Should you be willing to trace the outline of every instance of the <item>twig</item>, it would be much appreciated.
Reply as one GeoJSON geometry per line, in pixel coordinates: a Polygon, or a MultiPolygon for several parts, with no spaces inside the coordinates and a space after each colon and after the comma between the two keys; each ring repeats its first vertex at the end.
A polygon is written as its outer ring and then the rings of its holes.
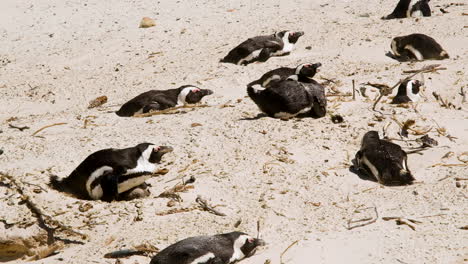
{"type": "Polygon", "coordinates": [[[55,126],[67,124],[68,123],[53,123],[55,124],[48,125],[41,128],[32,134],[32,136],[34,136],[43,130],[50,127],[55,126]]]}
{"type": "Polygon", "coordinates": [[[218,211],[208,204],[206,200],[204,199],[199,195],[198,195],[195,201],[199,204],[202,209],[209,212],[219,216],[225,216],[227,215],[218,211]]]}
{"type": "MultiPolygon", "coordinates": [[[[351,218],[348,222],[348,226],[347,229],[350,230],[360,227],[361,227],[375,223],[378,219],[379,217],[377,209],[377,207],[373,207],[375,212],[375,218],[365,223],[353,226],[351,226],[351,222],[352,224],[353,222],[353,220],[351,218]]],[[[358,221],[354,221],[355,222],[360,222],[365,220],[360,220],[358,221]]]]}
{"type": "Polygon", "coordinates": [[[201,209],[197,206],[192,206],[194,207],[180,208],[172,209],[165,211],[156,213],[156,215],[161,216],[173,214],[179,213],[188,212],[201,209]]]}
{"type": "Polygon", "coordinates": [[[52,245],[55,241],[54,232],[60,230],[68,232],[74,235],[80,236],[83,239],[87,239],[87,235],[81,233],[73,230],[72,228],[65,225],[54,219],[50,216],[43,213],[41,209],[35,204],[29,196],[25,194],[24,190],[20,184],[15,180],[13,176],[2,173],[0,173],[1,176],[9,180],[13,185],[15,190],[21,195],[20,199],[24,202],[28,208],[38,221],[38,225],[47,232],[48,238],[48,245],[52,245]],[[55,225],[57,227],[48,227],[47,222],[51,225],[55,225]]]}
{"type": "Polygon", "coordinates": [[[135,114],[134,117],[148,117],[152,116],[157,115],[167,114],[179,109],[186,108],[194,109],[195,108],[201,108],[210,107],[209,105],[203,104],[201,105],[186,105],[178,106],[162,110],[158,111],[154,111],[146,113],[139,114],[135,114]]]}
{"type": "Polygon", "coordinates": [[[375,111],[377,105],[382,98],[385,94],[391,94],[392,91],[402,83],[410,79],[420,73],[425,73],[434,72],[438,70],[442,70],[447,68],[439,68],[440,64],[433,64],[435,65],[430,65],[426,66],[419,70],[412,71],[412,74],[403,79],[396,83],[393,87],[389,88],[389,90],[385,91],[385,89],[381,89],[379,97],[376,100],[373,105],[372,110],[375,111]]]}
{"type": "Polygon", "coordinates": [[[466,101],[466,92],[465,92],[463,87],[462,86],[459,94],[462,96],[462,103],[465,103],[466,101]]]}
{"type": "Polygon", "coordinates": [[[352,99],[355,100],[355,92],[356,94],[355,85],[355,81],[353,78],[352,83],[352,90],[353,88],[352,95],[352,99]]]}
{"type": "Polygon", "coordinates": [[[30,127],[26,126],[20,127],[10,124],[9,123],[9,127],[12,128],[20,130],[21,132],[26,129],[30,129],[30,127]]]}
{"type": "Polygon", "coordinates": [[[296,241],[295,241],[291,244],[281,253],[280,258],[280,263],[283,264],[284,264],[283,259],[284,254],[292,247],[300,241],[298,240],[296,241]]]}

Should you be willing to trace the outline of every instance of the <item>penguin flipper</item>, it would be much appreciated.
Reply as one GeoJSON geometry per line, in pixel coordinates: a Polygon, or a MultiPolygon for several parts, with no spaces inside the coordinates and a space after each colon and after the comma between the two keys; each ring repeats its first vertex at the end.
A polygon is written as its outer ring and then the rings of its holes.
{"type": "Polygon", "coordinates": [[[101,200],[108,202],[112,201],[118,197],[118,181],[120,176],[121,175],[112,171],[108,171],[106,172],[100,176],[100,184],[103,191],[103,196],[102,194],[101,200]]]}
{"type": "Polygon", "coordinates": [[[261,62],[265,62],[271,57],[272,49],[268,48],[263,48],[260,53],[258,57],[257,58],[258,61],[261,62]]]}

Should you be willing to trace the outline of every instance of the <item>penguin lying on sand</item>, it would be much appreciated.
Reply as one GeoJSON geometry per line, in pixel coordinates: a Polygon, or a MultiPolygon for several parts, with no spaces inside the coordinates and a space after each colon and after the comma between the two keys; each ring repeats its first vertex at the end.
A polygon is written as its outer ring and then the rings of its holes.
{"type": "Polygon", "coordinates": [[[419,92],[422,85],[418,80],[408,80],[400,84],[397,94],[393,99],[391,103],[394,104],[401,104],[411,102],[417,102],[420,98],[419,92]]]}
{"type": "Polygon", "coordinates": [[[415,180],[412,175],[407,165],[407,154],[399,145],[380,139],[377,131],[369,131],[364,136],[362,141],[361,148],[357,153],[355,157],[357,169],[364,172],[368,175],[372,176],[380,183],[384,185],[409,185],[415,180]]]}
{"type": "Polygon", "coordinates": [[[284,119],[288,119],[301,114],[317,117],[323,117],[326,113],[327,100],[325,96],[325,88],[314,80],[300,74],[298,75],[292,75],[285,80],[273,81],[268,84],[268,87],[262,90],[251,87],[253,86],[247,87],[248,96],[255,102],[262,112],[271,117],[284,119]]]}
{"type": "Polygon", "coordinates": [[[279,80],[284,80],[293,75],[298,75],[303,76],[309,78],[313,78],[318,71],[318,68],[323,65],[320,63],[310,64],[312,63],[308,63],[299,65],[295,68],[283,67],[272,70],[262,75],[260,79],[254,81],[248,84],[247,87],[250,87],[255,85],[259,85],[265,88],[267,88],[269,84],[272,80],[278,81],[279,80]]]}
{"type": "Polygon", "coordinates": [[[399,58],[404,61],[411,60],[416,60],[420,61],[425,60],[440,60],[444,59],[449,58],[448,53],[432,38],[426,35],[422,34],[412,34],[405,36],[395,37],[392,41],[391,48],[395,56],[399,58]]]}
{"type": "Polygon", "coordinates": [[[180,241],[166,248],[153,257],[150,264],[230,264],[251,256],[254,254],[258,246],[264,245],[264,243],[261,239],[257,239],[241,232],[233,232],[229,233],[221,234],[210,236],[200,236],[188,238],[180,241]]]}
{"type": "Polygon", "coordinates": [[[172,147],[164,146],[156,146],[150,143],[141,143],[134,147],[123,149],[104,149],[96,152],[90,155],[66,178],[60,179],[56,176],[50,177],[50,185],[57,190],[70,193],[81,199],[88,199],[110,201],[119,198],[119,195],[145,183],[145,182],[155,170],[163,155],[172,151],[172,147]]]}
{"type": "Polygon", "coordinates": [[[389,15],[382,17],[384,20],[400,18],[406,18],[420,16],[428,17],[431,16],[431,10],[429,4],[430,0],[400,0],[397,5],[393,12],[389,15]]]}
{"type": "Polygon", "coordinates": [[[175,89],[161,90],[152,90],[141,94],[124,104],[116,113],[118,116],[129,117],[137,113],[146,113],[152,110],[162,110],[173,107],[177,105],[192,104],[200,102],[204,96],[211,95],[213,92],[207,89],[201,89],[195,86],[189,85],[185,85],[175,89]]]}
{"type": "Polygon", "coordinates": [[[246,40],[229,52],[227,56],[223,58],[220,62],[227,63],[231,63],[241,65],[246,65],[255,61],[266,62],[270,57],[277,56],[284,56],[289,54],[293,50],[295,45],[298,40],[305,32],[301,32],[282,31],[271,35],[253,37],[246,40]]]}

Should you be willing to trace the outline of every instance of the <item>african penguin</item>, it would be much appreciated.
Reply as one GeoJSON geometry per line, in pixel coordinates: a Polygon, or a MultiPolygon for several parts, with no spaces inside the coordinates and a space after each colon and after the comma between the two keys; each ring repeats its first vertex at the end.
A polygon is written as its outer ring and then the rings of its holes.
{"type": "Polygon", "coordinates": [[[146,180],[150,178],[152,173],[156,170],[157,166],[160,162],[163,155],[172,151],[172,147],[164,146],[156,146],[150,143],[141,143],[134,147],[122,149],[105,149],[95,152],[90,155],[66,178],[60,179],[56,176],[51,176],[50,181],[50,185],[57,190],[70,193],[81,199],[87,199],[111,201],[119,198],[119,195],[133,188],[144,184],[146,180]]]}
{"type": "Polygon", "coordinates": [[[247,91],[248,95],[260,109],[264,113],[271,117],[284,119],[288,119],[301,114],[305,114],[309,116],[320,117],[325,117],[327,101],[325,95],[325,88],[311,78],[306,80],[296,75],[291,75],[288,79],[271,82],[268,87],[262,90],[252,87],[247,87],[247,91]]]}
{"type": "Polygon", "coordinates": [[[395,37],[392,41],[391,48],[395,56],[399,58],[404,61],[411,60],[416,60],[420,61],[425,60],[440,60],[444,59],[449,58],[448,53],[432,38],[426,35],[417,33],[405,36],[395,37]]]}
{"type": "Polygon", "coordinates": [[[408,80],[402,83],[401,83],[398,89],[397,95],[393,98],[391,103],[394,104],[401,104],[411,102],[417,102],[420,98],[419,92],[422,85],[418,80],[408,80]]]}
{"type": "Polygon", "coordinates": [[[295,68],[283,67],[272,70],[262,75],[260,79],[254,81],[248,84],[247,87],[250,87],[255,85],[259,85],[265,88],[269,86],[267,85],[273,80],[277,81],[278,80],[282,80],[286,79],[292,75],[296,75],[303,76],[309,78],[313,78],[318,71],[320,66],[322,66],[321,63],[316,63],[314,64],[308,63],[304,64],[300,64],[295,68]]]}
{"type": "Polygon", "coordinates": [[[116,112],[117,115],[123,117],[130,117],[137,113],[146,113],[152,110],[162,110],[180,105],[199,103],[203,97],[214,93],[210,90],[206,89],[201,89],[195,86],[189,85],[185,85],[175,89],[161,90],[152,90],[139,95],[127,102],[116,112]]]}
{"type": "Polygon", "coordinates": [[[271,35],[253,37],[248,39],[230,51],[220,62],[241,65],[246,65],[256,61],[263,62],[267,61],[270,57],[277,56],[284,56],[289,54],[293,50],[295,45],[298,40],[305,32],[301,32],[282,31],[271,35]]]}
{"type": "Polygon", "coordinates": [[[362,141],[361,148],[356,154],[355,159],[358,170],[363,171],[367,174],[374,177],[378,182],[384,185],[408,185],[412,183],[414,179],[407,165],[407,154],[399,145],[380,139],[377,131],[369,131],[364,136],[362,141]]]}
{"type": "Polygon", "coordinates": [[[161,251],[151,260],[150,264],[227,264],[234,263],[247,257],[253,256],[258,246],[262,246],[265,244],[262,239],[257,239],[241,232],[230,232],[232,233],[219,234],[211,236],[199,236],[187,238],[169,246],[161,251]]]}
{"type": "Polygon", "coordinates": [[[429,0],[400,0],[393,12],[389,15],[382,17],[384,20],[400,18],[406,18],[420,16],[428,17],[431,16],[431,10],[429,4],[429,0]]]}

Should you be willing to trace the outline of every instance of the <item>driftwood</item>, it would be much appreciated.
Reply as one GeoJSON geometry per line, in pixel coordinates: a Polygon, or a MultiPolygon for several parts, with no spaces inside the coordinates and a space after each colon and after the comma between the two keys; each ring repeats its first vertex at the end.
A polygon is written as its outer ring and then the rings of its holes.
{"type": "Polygon", "coordinates": [[[415,226],[412,224],[419,224],[423,222],[417,220],[401,217],[383,217],[381,218],[385,221],[395,220],[396,224],[399,225],[406,225],[412,229],[414,231],[416,230],[415,226]]]}
{"type": "Polygon", "coordinates": [[[44,213],[29,196],[25,193],[24,189],[18,181],[12,176],[4,173],[0,173],[0,176],[5,178],[9,180],[14,190],[21,196],[20,198],[26,205],[38,222],[39,227],[43,229],[47,232],[48,239],[47,240],[48,245],[52,245],[56,241],[54,235],[56,231],[68,233],[72,235],[81,237],[83,239],[87,239],[87,235],[81,233],[74,230],[70,227],[63,224],[57,220],[54,219],[50,216],[44,213]],[[54,225],[56,227],[50,227],[54,225]]]}
{"type": "Polygon", "coordinates": [[[55,124],[48,125],[41,128],[32,134],[32,136],[35,136],[36,135],[43,130],[47,128],[59,125],[63,125],[68,123],[53,123],[55,124]]]}
{"type": "Polygon", "coordinates": [[[280,258],[280,263],[283,264],[284,264],[283,259],[284,254],[292,247],[298,243],[300,241],[298,240],[296,241],[295,241],[291,244],[281,253],[280,258]]]}
{"type": "Polygon", "coordinates": [[[202,209],[209,212],[219,216],[225,216],[227,215],[223,213],[218,211],[219,210],[214,209],[214,207],[209,205],[208,202],[199,195],[198,195],[195,201],[197,202],[202,209]]]}
{"type": "MultiPolygon", "coordinates": [[[[366,226],[374,223],[378,220],[379,216],[378,214],[377,207],[373,207],[373,208],[375,212],[375,217],[373,218],[367,218],[356,220],[351,220],[353,219],[348,220],[348,222],[347,229],[350,230],[360,227],[366,226]],[[351,225],[359,222],[363,222],[365,223],[355,225],[351,225]]],[[[356,209],[354,212],[355,212],[358,210],[356,209]]],[[[367,207],[366,209],[368,209],[367,207]]]]}
{"type": "Polygon", "coordinates": [[[169,114],[173,114],[177,112],[175,110],[186,108],[190,109],[201,108],[210,107],[209,105],[205,104],[201,104],[199,105],[186,105],[178,106],[162,110],[158,111],[153,111],[146,113],[136,114],[132,117],[148,117],[156,115],[169,114]]]}
{"type": "Polygon", "coordinates": [[[23,126],[21,127],[10,124],[8,124],[10,128],[17,129],[21,131],[22,132],[24,130],[29,129],[31,128],[27,126],[23,126]]]}
{"type": "Polygon", "coordinates": [[[391,94],[393,90],[397,87],[402,83],[410,79],[420,73],[426,73],[435,72],[439,70],[444,70],[447,68],[440,67],[439,68],[440,64],[432,64],[434,65],[430,65],[423,67],[424,68],[417,70],[405,71],[402,73],[411,73],[410,75],[396,83],[394,86],[390,87],[382,87],[382,89],[380,89],[380,94],[378,98],[375,101],[373,105],[372,110],[375,111],[377,105],[382,98],[383,96],[391,94]]]}

